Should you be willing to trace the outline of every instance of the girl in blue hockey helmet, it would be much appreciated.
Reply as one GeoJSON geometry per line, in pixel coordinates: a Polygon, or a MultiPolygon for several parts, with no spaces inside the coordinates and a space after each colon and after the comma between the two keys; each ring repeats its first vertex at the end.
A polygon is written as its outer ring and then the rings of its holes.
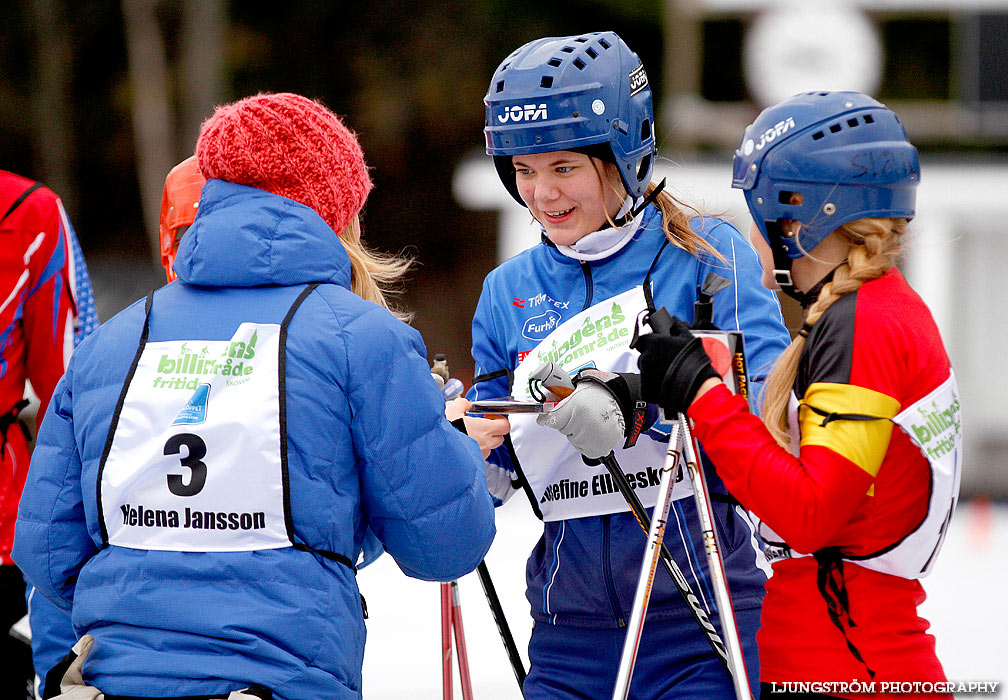
{"type": "MultiPolygon", "coordinates": [[[[614,32],[602,32],[530,42],[509,55],[495,72],[486,95],[486,144],[504,186],[542,226],[542,242],[507,261],[487,275],[473,323],[473,353],[477,375],[468,399],[529,395],[529,374],[547,360],[572,374],[586,365],[613,372],[635,371],[636,354],[628,349],[637,313],[657,304],[685,315],[697,300],[698,287],[712,270],[733,283],[714,298],[714,323],[722,328],[743,330],[757,384],[788,342],[776,297],[759,283],[759,258],[737,230],[719,218],[689,214],[651,178],[656,154],[651,90],[641,61],[614,32]]],[[[499,504],[523,488],[544,524],[544,532],[527,563],[527,594],[535,624],[529,648],[531,667],[524,689],[525,698],[607,698],[613,690],[646,538],[602,466],[586,466],[580,454],[596,457],[582,441],[537,424],[532,416],[511,415],[511,435],[488,459],[489,486],[499,504]]],[[[632,698],[714,698],[732,694],[732,682],[669,576],[657,576],[631,689],[632,698]]],[[[755,683],[758,664],[755,636],[766,577],[765,562],[746,514],[715,481],[715,511],[749,674],[755,683]]],[[[666,542],[708,616],[718,625],[698,518],[688,484],[678,484],[666,542]]],[[[617,456],[646,507],[654,505],[669,434],[658,425],[617,456]]],[[[635,421],[620,412],[619,445],[635,421]]]]}
{"type": "Polygon", "coordinates": [[[767,585],[759,640],[762,682],[778,698],[784,682],[827,681],[825,696],[852,697],[840,683],[860,678],[883,690],[882,682],[943,682],[945,678],[927,622],[916,614],[925,594],[919,581],[933,566],[957,500],[962,445],[958,389],[932,314],[894,266],[915,201],[920,174],[917,155],[896,115],[871,97],[851,92],[816,92],[794,96],[764,111],[746,131],[735,157],[733,186],[743,190],[754,220],[752,239],[764,264],[764,283],[793,295],[806,307],[803,325],[767,380],[761,422],[717,380],[681,322],[668,337],[650,335],[639,338],[642,391],[670,410],[688,409],[696,434],[732,494],[755,514],[775,572],[767,585]]]}

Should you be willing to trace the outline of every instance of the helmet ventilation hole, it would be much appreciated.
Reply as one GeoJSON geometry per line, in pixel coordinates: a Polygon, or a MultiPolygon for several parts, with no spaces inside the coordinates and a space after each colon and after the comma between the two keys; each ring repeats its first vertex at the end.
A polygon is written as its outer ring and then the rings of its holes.
{"type": "Polygon", "coordinates": [[[585,52],[589,57],[593,59],[597,58],[598,54],[597,53],[593,48],[589,47],[588,47],[585,52]]]}
{"type": "Polygon", "coordinates": [[[849,127],[855,127],[859,125],[859,121],[855,118],[847,119],[847,123],[849,127]]]}
{"type": "Polygon", "coordinates": [[[574,58],[573,64],[580,70],[584,70],[585,66],[585,64],[580,58],[576,58],[575,60],[574,58]]]}
{"type": "Polygon", "coordinates": [[[504,90],[505,82],[502,80],[497,82],[496,88],[496,92],[501,92],[504,90]]]}
{"type": "Polygon", "coordinates": [[[600,38],[598,43],[603,49],[607,50],[611,47],[610,43],[603,38],[600,38]]]}
{"type": "Polygon", "coordinates": [[[870,124],[874,122],[873,116],[869,115],[864,115],[864,121],[866,124],[870,124]]]}
{"type": "Polygon", "coordinates": [[[545,88],[550,88],[553,83],[553,76],[542,76],[540,84],[540,87],[545,88]]]}
{"type": "Polygon", "coordinates": [[[643,142],[648,140],[651,136],[651,131],[650,120],[644,119],[641,126],[641,141],[643,142]]]}
{"type": "Polygon", "coordinates": [[[574,47],[570,46],[566,46],[561,49],[561,51],[567,53],[571,53],[575,50],[574,47]]]}
{"type": "Polygon", "coordinates": [[[557,58],[552,58],[546,63],[550,66],[553,67],[557,67],[561,66],[562,62],[561,59],[557,58]]]}
{"type": "Polygon", "coordinates": [[[817,132],[812,135],[813,140],[818,140],[823,138],[825,134],[821,131],[817,132]]]}
{"type": "Polygon", "coordinates": [[[640,164],[637,171],[637,180],[640,181],[644,179],[647,174],[650,167],[651,161],[651,154],[647,154],[640,160],[640,164]]]}
{"type": "Polygon", "coordinates": [[[830,132],[833,133],[837,133],[842,130],[840,129],[842,128],[840,124],[834,124],[829,127],[830,132]]]}

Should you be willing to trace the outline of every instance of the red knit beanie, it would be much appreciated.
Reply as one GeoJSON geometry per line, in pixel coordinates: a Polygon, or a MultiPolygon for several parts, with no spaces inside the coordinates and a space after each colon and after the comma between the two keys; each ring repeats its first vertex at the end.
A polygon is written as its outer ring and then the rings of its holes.
{"type": "Polygon", "coordinates": [[[296,93],[259,94],[219,108],[203,123],[196,147],[199,168],[206,177],[259,188],[297,201],[315,210],[337,234],[341,233],[363,206],[372,186],[360,146],[354,134],[331,112],[319,103],[296,93]]]}

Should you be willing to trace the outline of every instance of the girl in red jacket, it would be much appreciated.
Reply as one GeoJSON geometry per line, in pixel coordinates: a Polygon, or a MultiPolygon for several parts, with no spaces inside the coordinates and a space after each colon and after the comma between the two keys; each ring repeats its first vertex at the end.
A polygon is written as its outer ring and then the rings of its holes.
{"type": "Polygon", "coordinates": [[[914,215],[919,159],[895,114],[864,94],[816,92],[796,96],[764,111],[746,131],[735,157],[734,187],[744,190],[754,221],[752,238],[764,268],[764,284],[796,297],[805,309],[804,324],[770,376],[763,397],[762,421],[716,377],[700,344],[680,321],[669,336],[647,335],[638,339],[644,396],[673,412],[686,411],[695,424],[695,433],[731,493],[756,516],[775,573],[768,582],[758,638],[764,697],[864,697],[864,689],[884,695],[897,682],[918,684],[902,687],[934,696],[946,680],[926,621],[916,613],[925,596],[919,580],[932,569],[957,500],[962,445],[958,389],[939,332],[927,307],[894,266],[908,220],[914,215]]]}

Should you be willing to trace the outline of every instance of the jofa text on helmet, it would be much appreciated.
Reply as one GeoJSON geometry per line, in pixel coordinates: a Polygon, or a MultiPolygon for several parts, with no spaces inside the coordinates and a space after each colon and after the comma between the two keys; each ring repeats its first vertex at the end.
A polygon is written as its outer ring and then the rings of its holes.
{"type": "Polygon", "coordinates": [[[548,120],[547,108],[547,104],[543,103],[538,105],[533,104],[515,105],[505,108],[502,114],[497,115],[498,121],[503,124],[509,121],[515,122],[544,120],[548,120]]]}
{"type": "Polygon", "coordinates": [[[642,64],[641,64],[629,74],[630,88],[630,96],[632,97],[648,86],[648,80],[642,64]]]}
{"type": "Polygon", "coordinates": [[[795,122],[791,116],[786,119],[781,121],[761,134],[759,142],[752,139],[747,140],[743,148],[743,152],[745,156],[751,155],[754,150],[760,150],[795,126],[795,122]]]}

